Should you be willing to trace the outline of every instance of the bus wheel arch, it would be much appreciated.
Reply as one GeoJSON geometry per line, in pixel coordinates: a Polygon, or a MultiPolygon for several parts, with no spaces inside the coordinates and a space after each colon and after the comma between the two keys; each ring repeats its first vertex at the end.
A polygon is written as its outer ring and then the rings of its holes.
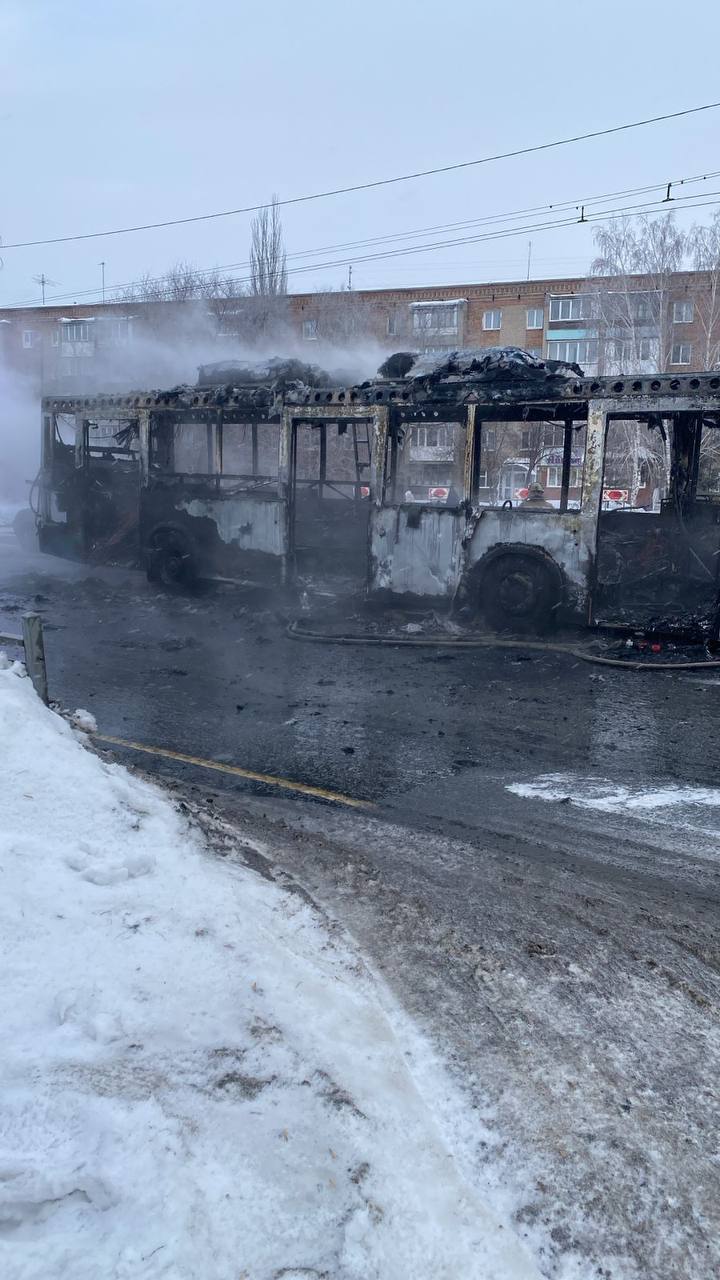
{"type": "Polygon", "coordinates": [[[492,627],[499,630],[545,631],[554,625],[566,595],[564,575],[559,565],[544,549],[522,544],[505,544],[497,547],[488,552],[473,569],[470,598],[477,609],[492,627]]]}
{"type": "Polygon", "coordinates": [[[197,554],[193,539],[184,528],[170,523],[159,523],[151,529],[145,542],[144,555],[145,565],[148,581],[158,583],[168,587],[191,587],[197,579],[197,554]]]}

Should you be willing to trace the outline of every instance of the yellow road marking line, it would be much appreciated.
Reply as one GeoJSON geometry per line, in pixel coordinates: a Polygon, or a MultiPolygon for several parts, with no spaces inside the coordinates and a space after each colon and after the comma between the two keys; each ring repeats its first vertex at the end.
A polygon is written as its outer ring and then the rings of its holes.
{"type": "Polygon", "coordinates": [[[97,741],[120,746],[128,749],[178,761],[206,769],[214,770],[253,781],[328,800],[351,807],[363,809],[373,808],[372,803],[309,784],[246,769],[239,766],[206,759],[170,749],[146,745],[105,734],[95,733],[91,735],[97,741]]]}

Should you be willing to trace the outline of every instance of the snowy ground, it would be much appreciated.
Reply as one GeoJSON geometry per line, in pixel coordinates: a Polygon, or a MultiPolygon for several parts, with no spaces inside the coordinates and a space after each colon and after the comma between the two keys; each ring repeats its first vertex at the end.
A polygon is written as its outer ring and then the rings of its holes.
{"type": "Polygon", "coordinates": [[[221,857],[162,792],[87,751],[82,734],[40,704],[17,664],[0,669],[0,762],[3,780],[0,846],[3,1058],[0,1070],[0,1274],[10,1280],[176,1277],[180,1280],[299,1280],[304,1277],[447,1280],[535,1277],[539,1270],[510,1225],[512,1207],[499,1186],[481,1193],[465,1178],[457,1151],[469,1151],[488,1136],[454,1093],[429,1049],[341,935],[301,899],[242,865],[242,848],[228,846],[221,857]]]}

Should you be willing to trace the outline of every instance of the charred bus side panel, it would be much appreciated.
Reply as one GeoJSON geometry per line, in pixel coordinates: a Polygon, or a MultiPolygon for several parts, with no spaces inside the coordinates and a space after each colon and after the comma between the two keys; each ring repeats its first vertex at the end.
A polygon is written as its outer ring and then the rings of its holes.
{"type": "Polygon", "coordinates": [[[710,374],[628,379],[586,379],[522,354],[523,375],[516,378],[517,353],[461,353],[440,376],[383,378],[349,389],[294,385],[277,394],[268,387],[191,389],[129,397],[44,402],[43,457],[39,526],[43,549],[84,557],[141,556],[151,577],[184,583],[204,576],[316,576],[344,589],[478,608],[495,626],[544,625],[556,618],[633,618],[668,607],[708,609],[717,597],[720,571],[720,377],[710,374]],[[509,463],[509,488],[489,485],[493,452],[509,427],[541,445],[509,463]],[[561,477],[559,502],[528,501],[524,477],[547,456],[561,477]],[[628,457],[650,459],[648,475],[630,474],[624,504],[605,500],[628,457]]]}
{"type": "Polygon", "coordinates": [[[288,518],[279,466],[280,425],[262,413],[231,407],[213,410],[187,409],[150,414],[148,426],[147,473],[140,495],[140,531],[145,565],[150,578],[179,583],[210,577],[234,577],[248,574],[275,579],[283,572],[288,552],[288,518]]]}

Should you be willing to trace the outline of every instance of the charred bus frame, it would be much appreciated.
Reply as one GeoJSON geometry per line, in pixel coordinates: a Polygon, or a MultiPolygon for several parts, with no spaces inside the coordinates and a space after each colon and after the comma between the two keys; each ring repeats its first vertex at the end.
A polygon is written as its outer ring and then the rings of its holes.
{"type": "Polygon", "coordinates": [[[198,389],[120,397],[50,398],[43,402],[43,458],[39,523],[41,547],[64,554],[107,557],[124,538],[134,539],[151,576],[187,581],[204,575],[238,576],[252,570],[289,579],[302,563],[304,549],[299,534],[304,491],[310,490],[320,503],[345,498],[314,550],[318,568],[343,543],[344,531],[351,528],[355,569],[371,595],[429,599],[437,604],[477,604],[496,625],[544,624],[557,615],[591,622],[618,602],[632,609],[638,590],[631,563],[661,552],[656,571],[675,584],[676,601],[699,607],[717,595],[720,560],[720,495],[701,500],[697,492],[702,432],[720,428],[720,375],[706,374],[628,378],[539,378],[532,386],[463,375],[431,379],[376,380],[357,387],[292,390],[279,397],[268,388],[198,389]],[[512,504],[481,505],[478,499],[484,434],[499,422],[556,423],[563,429],[561,500],[557,510],[533,510],[512,504]],[[669,438],[670,489],[658,512],[602,511],[604,458],[612,422],[633,422],[669,438]],[[459,444],[458,487],[449,504],[405,499],[400,466],[415,425],[454,424],[459,444]],[[174,464],[173,442],[189,431],[205,433],[206,467],[180,472],[174,464]],[[224,442],[232,426],[250,431],[252,462],[247,474],[228,474],[224,442]],[[585,430],[581,501],[575,510],[568,501],[574,441],[585,430]],[[353,446],[341,477],[328,475],[328,440],[344,436],[353,446]],[[258,441],[264,432],[277,444],[276,474],[258,474],[258,441]],[[318,476],[301,477],[299,441],[304,431],[311,442],[318,476]],[[98,422],[120,424],[104,456],[92,439],[98,422]],[[56,426],[63,414],[74,419],[73,446],[61,445],[56,426]],[[135,484],[135,504],[115,500],[115,516],[104,520],[117,493],[127,494],[135,484]],[[359,459],[358,432],[366,449],[359,459]],[[624,560],[617,547],[632,548],[624,560]]]}

